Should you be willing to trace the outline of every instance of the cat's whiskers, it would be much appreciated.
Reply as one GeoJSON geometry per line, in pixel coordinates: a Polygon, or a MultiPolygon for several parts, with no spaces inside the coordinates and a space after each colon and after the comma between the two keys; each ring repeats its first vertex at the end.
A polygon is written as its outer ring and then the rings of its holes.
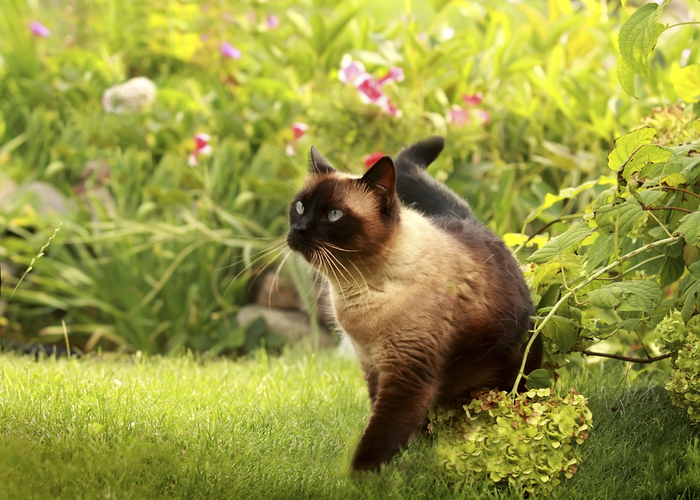
{"type": "Polygon", "coordinates": [[[337,269],[332,262],[329,257],[330,253],[329,250],[323,247],[319,247],[320,252],[319,255],[326,264],[331,271],[334,277],[343,298],[344,303],[347,303],[347,299],[345,295],[344,289],[340,281],[336,272],[336,268],[338,271],[338,273],[342,274],[339,269],[337,269]]]}
{"type": "Polygon", "coordinates": [[[278,266],[273,277],[273,279],[269,289],[268,298],[268,304],[272,303],[271,295],[274,287],[279,295],[279,278],[282,267],[292,254],[292,250],[287,247],[279,254],[287,252],[285,256],[278,266]]]}
{"type": "Polygon", "coordinates": [[[324,242],[324,245],[332,249],[348,253],[357,252],[358,250],[345,249],[329,242],[324,242]]]}
{"type": "MultiPolygon", "coordinates": [[[[357,280],[353,273],[349,271],[345,265],[331,252],[325,247],[324,250],[331,259],[335,261],[337,265],[342,267],[349,276],[351,277],[355,284],[357,290],[365,304],[367,311],[371,310],[370,309],[368,299],[363,288],[357,280]]],[[[368,283],[357,266],[351,261],[349,261],[357,270],[364,281],[366,290],[370,289],[369,288],[368,283]]],[[[338,267],[338,270],[344,278],[349,287],[352,288],[352,285],[338,267]]],[[[337,248],[333,245],[327,245],[333,248],[337,248]]]]}
{"type": "MultiPolygon", "coordinates": [[[[273,258],[262,267],[260,271],[261,275],[269,265],[277,259],[284,253],[286,244],[284,237],[281,237],[256,253],[260,253],[261,255],[253,260],[247,265],[235,276],[231,279],[224,292],[224,296],[227,293],[232,284],[255,264],[261,260],[269,257],[276,253],[273,258]]],[[[222,269],[228,268],[246,260],[243,258],[234,263],[224,267],[222,269]]]]}
{"type": "MultiPolygon", "coordinates": [[[[351,260],[348,262],[355,268],[359,275],[362,280],[363,280],[366,290],[369,291],[370,287],[364,275],[358,266],[351,260]]],[[[367,298],[365,297],[366,306],[368,311],[371,309],[368,302],[367,298]]],[[[364,290],[363,292],[363,297],[364,295],[364,290]]],[[[359,288],[359,283],[358,286],[359,288]]]]}
{"type": "MultiPolygon", "coordinates": [[[[253,255],[267,254],[276,249],[286,244],[286,240],[284,236],[280,236],[282,237],[275,238],[267,245],[256,251],[253,255]]],[[[216,269],[216,271],[224,270],[235,266],[246,261],[246,257],[243,257],[238,260],[220,268],[216,269]]],[[[265,255],[262,255],[251,262],[246,268],[253,264],[259,260],[265,257],[265,255]]]]}

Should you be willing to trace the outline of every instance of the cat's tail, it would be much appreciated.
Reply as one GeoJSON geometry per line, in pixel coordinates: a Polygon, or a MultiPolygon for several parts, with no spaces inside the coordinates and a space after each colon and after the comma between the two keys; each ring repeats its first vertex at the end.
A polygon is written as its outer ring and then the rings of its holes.
{"type": "Polygon", "coordinates": [[[444,185],[436,180],[427,173],[426,169],[439,155],[445,147],[445,139],[436,135],[402,149],[394,161],[396,176],[396,190],[400,199],[404,204],[419,210],[428,216],[447,216],[462,219],[474,219],[469,204],[444,185]]]}

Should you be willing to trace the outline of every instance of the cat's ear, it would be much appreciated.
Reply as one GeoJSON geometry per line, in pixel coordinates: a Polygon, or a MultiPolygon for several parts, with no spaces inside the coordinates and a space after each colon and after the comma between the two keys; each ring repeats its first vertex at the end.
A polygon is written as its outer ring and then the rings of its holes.
{"type": "Polygon", "coordinates": [[[318,151],[313,145],[310,150],[309,159],[308,161],[309,165],[309,169],[310,173],[315,174],[324,174],[337,172],[331,165],[318,151]]]}
{"type": "Polygon", "coordinates": [[[383,208],[387,208],[391,206],[394,200],[396,175],[394,165],[392,159],[388,156],[384,156],[375,163],[363,176],[360,181],[369,187],[379,198],[383,208]]]}

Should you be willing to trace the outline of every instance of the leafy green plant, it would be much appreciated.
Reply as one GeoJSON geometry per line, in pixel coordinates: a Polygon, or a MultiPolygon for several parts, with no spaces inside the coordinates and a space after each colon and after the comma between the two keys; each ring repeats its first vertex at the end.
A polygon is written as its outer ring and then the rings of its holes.
{"type": "Polygon", "coordinates": [[[696,265],[700,214],[700,161],[693,145],[670,147],[651,144],[656,131],[649,127],[639,129],[617,140],[609,156],[609,167],[616,172],[614,185],[604,190],[602,180],[585,188],[601,190],[577,221],[562,234],[547,243],[528,258],[531,263],[526,273],[533,291],[537,313],[536,334],[542,334],[551,341],[553,353],[567,354],[575,351],[593,355],[588,347],[615,334],[631,333],[637,337],[640,349],[646,349],[646,356],[638,359],[643,362],[652,358],[645,345],[644,336],[653,332],[655,326],[669,310],[678,309],[686,321],[698,311],[698,279],[693,272],[684,272],[696,265]],[[668,288],[675,296],[666,296],[663,290],[668,288]]]}
{"type": "MultiPolygon", "coordinates": [[[[652,2],[646,4],[635,10],[633,14],[625,21],[619,32],[619,46],[620,56],[618,62],[618,78],[625,91],[632,96],[636,95],[635,82],[635,75],[639,75],[648,79],[652,77],[651,68],[649,58],[656,46],[659,38],[663,33],[670,29],[685,25],[699,24],[692,21],[669,25],[665,25],[659,22],[660,17],[671,0],[665,0],[658,3],[652,2]]],[[[673,66],[672,82],[678,96],[689,102],[695,102],[700,94],[700,83],[697,79],[699,64],[690,64],[681,69],[677,63],[673,66]]],[[[622,7],[626,6],[627,0],[622,0],[622,7]]]]}
{"type": "Polygon", "coordinates": [[[592,415],[583,396],[572,390],[560,398],[549,388],[526,391],[516,396],[503,391],[484,391],[473,394],[474,398],[466,405],[451,407],[435,407],[429,414],[429,431],[436,436],[436,447],[439,461],[453,480],[473,479],[483,473],[496,483],[505,480],[523,492],[536,493],[543,490],[551,492],[561,481],[561,476],[570,478],[577,470],[580,459],[575,456],[575,446],[584,442],[592,425],[592,415]]]}

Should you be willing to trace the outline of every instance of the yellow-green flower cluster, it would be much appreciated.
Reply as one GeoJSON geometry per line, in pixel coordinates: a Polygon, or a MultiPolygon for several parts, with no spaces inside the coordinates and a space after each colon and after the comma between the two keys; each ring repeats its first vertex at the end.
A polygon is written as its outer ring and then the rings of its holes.
{"type": "Polygon", "coordinates": [[[672,401],[675,405],[686,409],[689,416],[695,423],[700,422],[700,316],[693,317],[688,322],[684,322],[680,311],[675,310],[664,318],[656,327],[657,343],[662,351],[673,354],[672,363],[674,369],[670,380],[666,386],[672,401]]]}
{"type": "Polygon", "coordinates": [[[555,395],[551,389],[537,389],[515,396],[502,391],[485,391],[472,394],[474,398],[468,405],[449,407],[435,407],[429,414],[429,431],[437,437],[437,454],[448,475],[455,479],[474,478],[485,473],[494,482],[505,480],[524,491],[534,492],[544,489],[550,491],[561,482],[561,474],[568,478],[577,471],[579,460],[575,454],[575,444],[581,444],[587,437],[592,424],[592,415],[583,396],[571,389],[562,399],[555,395]]]}

